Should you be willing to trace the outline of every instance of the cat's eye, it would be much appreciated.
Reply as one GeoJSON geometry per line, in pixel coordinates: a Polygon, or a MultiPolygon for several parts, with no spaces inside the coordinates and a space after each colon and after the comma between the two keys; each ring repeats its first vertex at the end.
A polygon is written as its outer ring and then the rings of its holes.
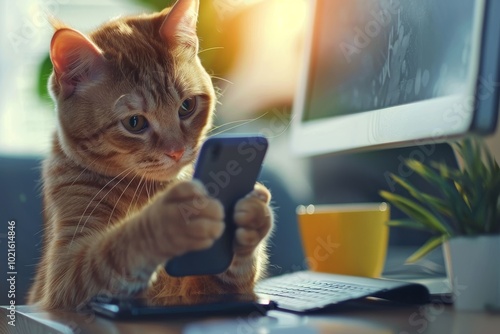
{"type": "Polygon", "coordinates": [[[179,116],[181,119],[185,119],[189,117],[196,111],[198,103],[198,97],[196,96],[192,96],[194,97],[187,98],[182,102],[181,106],[178,111],[179,116]]]}
{"type": "Polygon", "coordinates": [[[140,133],[145,130],[148,126],[148,124],[147,120],[144,116],[140,115],[134,115],[130,117],[121,121],[123,125],[126,129],[132,133],[140,133]]]}

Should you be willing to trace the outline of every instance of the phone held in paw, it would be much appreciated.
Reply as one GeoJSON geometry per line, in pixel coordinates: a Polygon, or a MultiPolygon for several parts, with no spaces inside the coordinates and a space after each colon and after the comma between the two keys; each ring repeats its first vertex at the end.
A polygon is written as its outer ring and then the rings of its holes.
{"type": "Polygon", "coordinates": [[[233,220],[234,207],[237,201],[252,191],[259,175],[268,146],[268,142],[266,138],[260,135],[220,136],[208,138],[202,146],[195,167],[193,178],[202,182],[209,195],[221,201],[225,211],[225,229],[221,237],[209,248],[205,250],[189,252],[171,259],[167,263],[165,267],[168,274],[177,277],[195,275],[210,275],[222,273],[229,267],[233,258],[233,243],[235,228],[233,220]]]}

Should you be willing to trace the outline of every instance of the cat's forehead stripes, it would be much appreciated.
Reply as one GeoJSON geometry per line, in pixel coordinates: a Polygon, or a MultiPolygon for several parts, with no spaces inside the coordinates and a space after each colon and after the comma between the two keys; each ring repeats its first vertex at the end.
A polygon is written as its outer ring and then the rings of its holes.
{"type": "Polygon", "coordinates": [[[152,95],[147,91],[138,90],[138,93],[141,98],[142,106],[142,110],[146,113],[153,104],[154,103],[152,95]]]}
{"type": "Polygon", "coordinates": [[[207,94],[207,90],[211,90],[211,84],[205,73],[200,64],[196,59],[196,54],[178,54],[162,38],[159,31],[166,13],[156,15],[119,19],[106,24],[90,35],[91,39],[96,43],[103,52],[104,56],[121,76],[116,80],[125,80],[131,87],[144,94],[145,111],[157,108],[163,109],[167,106],[176,109],[184,98],[196,95],[207,94]]]}
{"type": "Polygon", "coordinates": [[[173,99],[178,101],[182,98],[179,93],[181,91],[183,91],[177,87],[171,79],[170,77],[167,77],[167,91],[170,96],[174,98],[173,99]]]}
{"type": "Polygon", "coordinates": [[[172,72],[173,64],[173,60],[162,40],[158,31],[164,16],[158,15],[158,16],[146,19],[134,18],[110,22],[91,34],[90,37],[103,52],[104,56],[112,67],[126,79],[132,87],[146,87],[150,88],[155,99],[161,99],[159,92],[165,92],[167,87],[167,83],[164,79],[172,72]]]}
{"type": "Polygon", "coordinates": [[[131,94],[127,94],[123,95],[119,98],[115,104],[115,109],[119,109],[123,107],[127,108],[129,112],[130,111],[141,111],[146,113],[150,111],[154,107],[155,103],[154,99],[151,93],[147,90],[139,89],[135,89],[131,94]]]}
{"type": "Polygon", "coordinates": [[[123,100],[123,105],[130,111],[140,111],[147,112],[147,108],[144,108],[144,104],[143,99],[139,98],[130,98],[129,96],[125,95],[120,98],[120,100],[123,100]]]}

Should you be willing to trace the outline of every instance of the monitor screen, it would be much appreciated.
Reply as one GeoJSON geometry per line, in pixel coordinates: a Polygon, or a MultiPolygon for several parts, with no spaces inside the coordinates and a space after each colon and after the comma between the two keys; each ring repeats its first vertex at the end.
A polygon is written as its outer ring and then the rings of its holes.
{"type": "Polygon", "coordinates": [[[307,39],[303,73],[295,103],[292,141],[294,149],[303,154],[317,154],[375,147],[411,145],[424,141],[440,141],[469,132],[490,133],[495,129],[498,110],[498,68],[499,42],[485,48],[487,38],[494,34],[499,41],[499,24],[489,22],[488,15],[499,2],[467,0],[426,0],[414,1],[392,0],[318,0],[312,2],[312,17],[307,39]]]}

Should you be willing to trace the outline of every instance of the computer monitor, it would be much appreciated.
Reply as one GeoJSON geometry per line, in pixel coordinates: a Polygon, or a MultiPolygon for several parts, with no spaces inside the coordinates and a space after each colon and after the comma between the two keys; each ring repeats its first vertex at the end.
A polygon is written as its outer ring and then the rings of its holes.
{"type": "Polygon", "coordinates": [[[393,0],[311,0],[311,18],[305,44],[304,64],[294,106],[291,147],[299,154],[308,155],[376,148],[417,145],[426,142],[440,142],[469,133],[492,134],[496,128],[499,102],[500,76],[500,21],[497,16],[500,11],[500,0],[423,0],[415,1],[393,0]]]}

